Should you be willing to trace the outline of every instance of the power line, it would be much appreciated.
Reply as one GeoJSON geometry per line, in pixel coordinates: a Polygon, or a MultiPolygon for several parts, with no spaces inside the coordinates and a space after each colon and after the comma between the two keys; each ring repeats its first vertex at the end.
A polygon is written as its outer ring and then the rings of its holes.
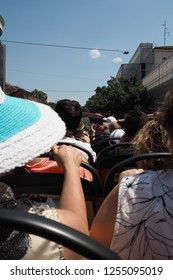
{"type": "Polygon", "coordinates": [[[86,92],[90,93],[88,92],[94,92],[94,90],[51,90],[45,89],[41,91],[50,92],[56,92],[54,93],[59,92],[60,92],[69,93],[67,92],[74,93],[88,93],[86,92]]]}
{"type": "Polygon", "coordinates": [[[9,43],[19,44],[32,45],[37,46],[48,47],[65,48],[72,49],[89,50],[95,50],[93,49],[97,50],[111,52],[120,52],[124,54],[129,54],[129,51],[125,51],[112,49],[102,48],[88,47],[72,46],[65,45],[49,44],[40,43],[30,42],[15,41],[7,40],[1,40],[2,42],[9,43]]]}

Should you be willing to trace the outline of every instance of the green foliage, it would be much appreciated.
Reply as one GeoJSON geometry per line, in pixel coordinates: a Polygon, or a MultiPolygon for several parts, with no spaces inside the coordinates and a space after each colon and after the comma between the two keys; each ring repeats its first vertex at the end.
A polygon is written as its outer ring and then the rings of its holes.
{"type": "Polygon", "coordinates": [[[85,106],[81,106],[82,112],[89,112],[89,109],[85,106]]]}
{"type": "Polygon", "coordinates": [[[52,102],[48,102],[47,105],[49,105],[54,111],[56,104],[57,103],[52,102]]]}
{"type": "Polygon", "coordinates": [[[42,91],[38,91],[37,89],[34,89],[32,92],[35,97],[37,98],[40,103],[47,104],[47,94],[42,91]]]}
{"type": "Polygon", "coordinates": [[[95,89],[96,94],[90,97],[87,101],[85,106],[89,109],[90,112],[96,113],[96,112],[106,116],[111,115],[115,116],[117,118],[123,118],[125,114],[129,111],[133,109],[140,109],[148,113],[146,109],[151,102],[151,100],[147,94],[146,88],[138,81],[136,76],[131,76],[129,79],[124,77],[117,79],[113,77],[107,81],[107,86],[99,87],[95,89]]]}

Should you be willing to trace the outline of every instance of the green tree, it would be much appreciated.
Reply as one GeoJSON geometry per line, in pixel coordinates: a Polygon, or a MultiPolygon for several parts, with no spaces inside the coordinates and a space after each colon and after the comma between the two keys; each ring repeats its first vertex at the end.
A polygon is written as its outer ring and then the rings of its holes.
{"type": "Polygon", "coordinates": [[[89,109],[87,107],[83,106],[81,106],[82,112],[89,112],[89,109]]]}
{"type": "Polygon", "coordinates": [[[47,104],[47,98],[48,98],[46,93],[42,92],[44,91],[39,91],[36,89],[35,88],[32,92],[34,96],[38,99],[40,103],[47,104]]]}
{"type": "Polygon", "coordinates": [[[54,111],[56,104],[55,102],[54,102],[48,102],[47,105],[49,105],[54,111]]]}
{"type": "Polygon", "coordinates": [[[97,93],[92,96],[92,97],[88,99],[85,106],[89,109],[90,112],[94,113],[98,113],[102,114],[106,111],[107,99],[107,93],[108,95],[107,87],[103,86],[104,87],[97,87],[95,91],[97,93]]]}
{"type": "Polygon", "coordinates": [[[118,80],[112,76],[107,82],[107,86],[99,87],[95,89],[96,94],[90,97],[87,101],[85,106],[90,110],[90,112],[96,113],[100,113],[105,116],[112,115],[118,118],[123,118],[125,114],[129,111],[133,109],[140,109],[148,113],[146,109],[151,103],[151,98],[147,94],[146,88],[138,81],[136,76],[132,76],[129,78],[122,77],[118,80]]]}

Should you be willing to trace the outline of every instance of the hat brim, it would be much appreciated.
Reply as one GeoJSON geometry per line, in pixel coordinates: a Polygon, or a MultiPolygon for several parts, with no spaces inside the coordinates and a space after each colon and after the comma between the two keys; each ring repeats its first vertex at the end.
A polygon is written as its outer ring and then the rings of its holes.
{"type": "Polygon", "coordinates": [[[31,101],[13,97],[5,96],[0,90],[0,174],[7,172],[17,167],[22,166],[30,160],[36,157],[45,152],[56,143],[65,136],[66,129],[65,124],[56,112],[48,106],[43,104],[31,101]]]}

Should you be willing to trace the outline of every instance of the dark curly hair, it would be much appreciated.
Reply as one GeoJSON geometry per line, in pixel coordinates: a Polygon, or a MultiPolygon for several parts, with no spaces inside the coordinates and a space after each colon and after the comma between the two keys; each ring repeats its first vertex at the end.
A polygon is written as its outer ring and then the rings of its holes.
{"type": "Polygon", "coordinates": [[[162,123],[165,128],[170,136],[172,136],[173,134],[173,89],[172,89],[166,94],[164,102],[160,109],[161,114],[160,115],[161,120],[162,118],[162,123]]]}
{"type": "Polygon", "coordinates": [[[59,115],[65,123],[66,125],[67,130],[76,131],[76,130],[78,127],[81,120],[82,115],[82,111],[81,106],[78,101],[66,99],[64,99],[58,101],[55,107],[55,110],[59,115]]]}

